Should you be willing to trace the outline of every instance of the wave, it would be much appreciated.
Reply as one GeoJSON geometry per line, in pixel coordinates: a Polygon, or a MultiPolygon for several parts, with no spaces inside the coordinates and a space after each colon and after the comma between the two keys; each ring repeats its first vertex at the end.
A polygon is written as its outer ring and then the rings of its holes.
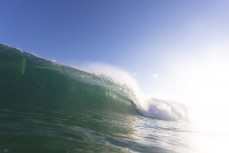
{"type": "Polygon", "coordinates": [[[80,111],[81,107],[86,108],[90,111],[102,111],[120,113],[142,115],[156,119],[169,120],[180,120],[185,118],[187,114],[185,108],[181,105],[173,102],[169,102],[153,99],[149,100],[145,100],[142,95],[134,78],[125,71],[119,68],[113,66],[101,64],[94,64],[85,66],[81,66],[77,69],[69,66],[65,66],[52,61],[47,60],[21,50],[5,45],[0,44],[0,100],[3,105],[13,105],[22,103],[28,107],[39,107],[39,105],[63,107],[69,107],[74,111],[80,111]]]}

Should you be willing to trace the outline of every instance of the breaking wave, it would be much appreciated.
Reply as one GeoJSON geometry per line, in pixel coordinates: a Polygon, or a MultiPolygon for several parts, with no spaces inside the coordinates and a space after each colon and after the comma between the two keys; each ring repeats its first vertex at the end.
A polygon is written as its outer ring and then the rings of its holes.
{"type": "Polygon", "coordinates": [[[61,65],[55,62],[44,59],[18,49],[10,47],[6,45],[0,45],[0,95],[0,100],[3,104],[8,105],[16,103],[20,103],[27,104],[27,107],[38,107],[41,103],[48,107],[52,104],[56,104],[56,107],[69,107],[75,111],[79,110],[83,107],[88,109],[88,111],[103,111],[128,114],[143,115],[154,119],[169,120],[182,120],[186,118],[187,114],[184,106],[175,102],[170,102],[151,98],[150,100],[146,100],[138,87],[137,81],[127,72],[119,68],[110,65],[98,63],[79,66],[75,68],[68,66],[61,65]]]}

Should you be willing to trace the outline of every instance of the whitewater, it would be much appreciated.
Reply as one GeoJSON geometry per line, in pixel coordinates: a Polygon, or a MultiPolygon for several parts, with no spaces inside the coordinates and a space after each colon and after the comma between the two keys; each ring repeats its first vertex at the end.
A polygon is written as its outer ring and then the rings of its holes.
{"type": "Polygon", "coordinates": [[[132,76],[122,69],[112,66],[98,63],[75,67],[67,66],[39,57],[16,48],[1,44],[0,49],[0,152],[69,152],[146,152],[165,153],[204,152],[205,150],[198,151],[195,147],[195,135],[198,130],[194,130],[188,126],[188,113],[185,106],[174,101],[169,101],[152,98],[144,97],[140,90],[136,81],[132,76]]]}

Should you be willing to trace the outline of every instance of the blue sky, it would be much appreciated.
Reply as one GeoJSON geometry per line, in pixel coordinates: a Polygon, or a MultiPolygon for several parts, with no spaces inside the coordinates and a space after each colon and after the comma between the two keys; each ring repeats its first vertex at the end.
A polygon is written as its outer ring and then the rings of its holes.
{"type": "MultiPolygon", "coordinates": [[[[174,90],[171,86],[177,86],[170,82],[178,81],[171,73],[171,66],[180,65],[187,69],[184,65],[188,65],[189,61],[197,60],[209,53],[209,48],[220,47],[227,45],[227,41],[229,36],[229,6],[227,1],[193,0],[93,0],[1,0],[0,11],[0,42],[8,44],[36,54],[42,57],[50,59],[54,59],[61,63],[71,65],[79,65],[85,62],[97,62],[106,63],[120,67],[132,74],[136,73],[136,78],[139,82],[144,92],[153,93],[158,91],[173,94],[173,90],[177,92],[183,90],[181,85],[174,90]],[[158,76],[157,80],[154,76],[158,76]]],[[[227,54],[225,50],[222,55],[227,54]]],[[[228,49],[226,47],[222,50],[228,49]]]]}

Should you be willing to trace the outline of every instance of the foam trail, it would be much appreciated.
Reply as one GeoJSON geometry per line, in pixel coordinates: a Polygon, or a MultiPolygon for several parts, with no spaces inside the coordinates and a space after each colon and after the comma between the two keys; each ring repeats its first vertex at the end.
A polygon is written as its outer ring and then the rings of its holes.
{"type": "Polygon", "coordinates": [[[187,111],[185,106],[176,102],[173,101],[173,102],[161,100],[153,98],[148,101],[148,105],[147,109],[144,113],[144,115],[149,117],[164,120],[175,120],[173,121],[182,120],[186,120],[188,117],[187,111]]]}
{"type": "Polygon", "coordinates": [[[77,68],[87,72],[96,74],[97,75],[101,75],[110,78],[116,83],[127,86],[129,88],[134,92],[134,100],[135,104],[139,107],[137,109],[145,116],[156,119],[167,120],[171,120],[175,121],[179,120],[183,120],[187,119],[187,111],[184,105],[180,104],[176,102],[170,101],[161,100],[153,98],[148,98],[144,97],[141,91],[135,78],[130,74],[124,70],[120,68],[110,65],[102,63],[94,63],[92,64],[85,64],[78,67],[77,68]]]}

